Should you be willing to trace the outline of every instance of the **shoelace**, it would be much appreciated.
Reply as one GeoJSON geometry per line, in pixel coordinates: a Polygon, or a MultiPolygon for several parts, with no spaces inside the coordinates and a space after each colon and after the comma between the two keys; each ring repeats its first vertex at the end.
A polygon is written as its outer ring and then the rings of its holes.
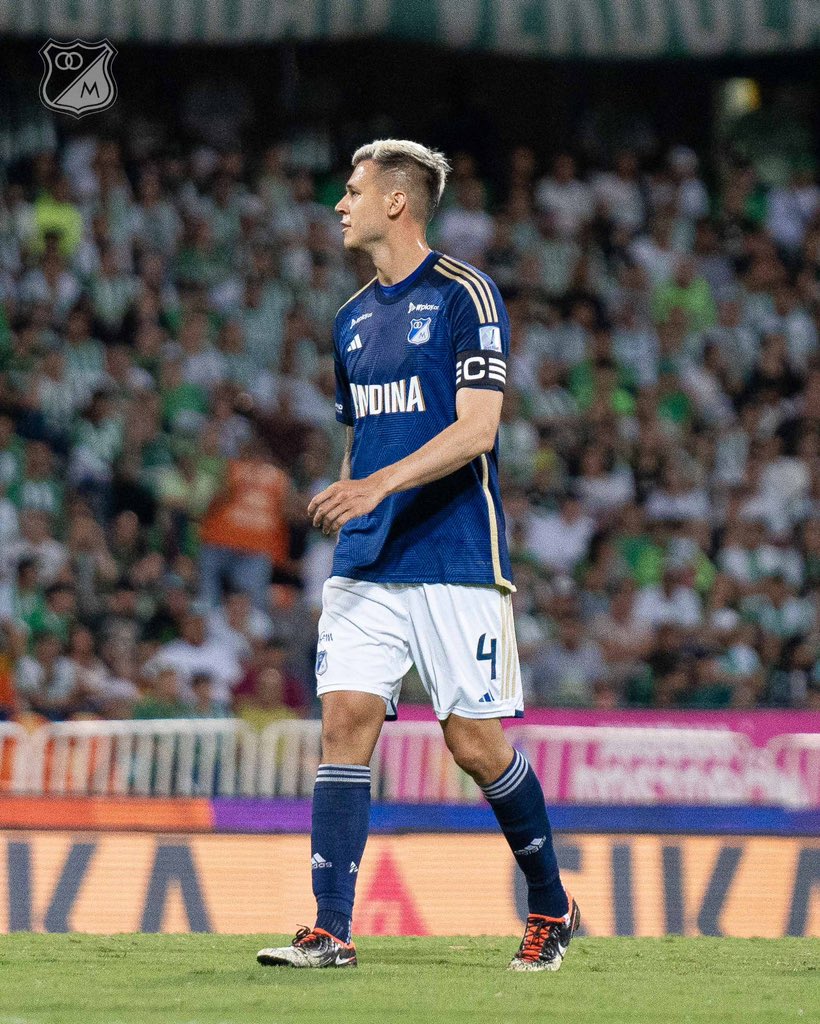
{"type": "Polygon", "coordinates": [[[545,929],[548,931],[552,923],[544,920],[537,920],[528,922],[522,946],[522,957],[529,959],[536,959],[540,956],[543,945],[543,933],[545,929]]]}
{"type": "Polygon", "coordinates": [[[292,946],[301,946],[313,941],[319,940],[319,938],[312,929],[306,926],[303,926],[298,929],[295,937],[292,942],[292,946]]]}

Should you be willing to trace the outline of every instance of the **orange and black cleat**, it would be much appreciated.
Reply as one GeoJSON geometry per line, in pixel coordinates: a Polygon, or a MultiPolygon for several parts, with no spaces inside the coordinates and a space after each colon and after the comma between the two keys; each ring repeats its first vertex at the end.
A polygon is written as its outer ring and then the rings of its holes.
{"type": "Polygon", "coordinates": [[[565,917],[557,918],[534,914],[530,914],[527,919],[525,933],[518,951],[509,964],[509,969],[516,971],[559,971],[573,935],[580,925],[580,911],[573,897],[569,895],[569,911],[565,917]]]}

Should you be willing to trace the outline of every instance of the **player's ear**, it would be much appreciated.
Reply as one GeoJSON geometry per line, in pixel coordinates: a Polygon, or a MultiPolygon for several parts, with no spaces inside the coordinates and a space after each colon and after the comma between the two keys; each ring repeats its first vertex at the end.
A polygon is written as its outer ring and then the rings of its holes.
{"type": "Polygon", "coordinates": [[[393,190],[387,194],[387,212],[389,217],[394,218],[398,217],[405,208],[407,204],[407,194],[400,190],[393,190]]]}

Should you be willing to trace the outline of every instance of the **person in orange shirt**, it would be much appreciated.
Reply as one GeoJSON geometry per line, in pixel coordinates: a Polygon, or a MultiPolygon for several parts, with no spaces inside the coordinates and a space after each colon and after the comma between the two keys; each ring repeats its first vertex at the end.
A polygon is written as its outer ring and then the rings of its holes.
{"type": "Polygon", "coordinates": [[[266,444],[257,436],[248,442],[240,458],[229,461],[224,487],[214,498],[201,523],[200,578],[200,597],[210,607],[216,607],[220,602],[224,585],[248,593],[256,606],[269,612],[269,589],[273,565],[283,565],[288,557],[289,540],[288,509],[290,498],[290,480],[283,470],[274,465],[266,444]]]}
{"type": "Polygon", "coordinates": [[[20,703],[16,690],[14,672],[14,665],[16,661],[25,651],[26,639],[24,632],[17,628],[11,622],[1,622],[0,627],[0,721],[12,721],[17,719],[20,712],[20,703]]]}

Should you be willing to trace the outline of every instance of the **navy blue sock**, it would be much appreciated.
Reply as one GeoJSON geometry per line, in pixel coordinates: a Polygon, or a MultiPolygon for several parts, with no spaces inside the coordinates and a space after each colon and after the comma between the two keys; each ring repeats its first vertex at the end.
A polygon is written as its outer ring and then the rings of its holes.
{"type": "Polygon", "coordinates": [[[528,884],[528,908],[530,913],[562,918],[568,911],[568,900],[560,879],[550,826],[541,785],[524,755],[516,751],[512,761],[503,774],[494,782],[481,788],[492,809],[528,884]]]}
{"type": "Polygon", "coordinates": [[[318,913],[315,926],[321,928],[345,942],[350,941],[352,915],[357,875],[368,835],[370,802],[370,770],[368,766],[322,764],[318,769],[312,804],[312,856],[311,861],[313,890],[317,903],[318,913]]]}

